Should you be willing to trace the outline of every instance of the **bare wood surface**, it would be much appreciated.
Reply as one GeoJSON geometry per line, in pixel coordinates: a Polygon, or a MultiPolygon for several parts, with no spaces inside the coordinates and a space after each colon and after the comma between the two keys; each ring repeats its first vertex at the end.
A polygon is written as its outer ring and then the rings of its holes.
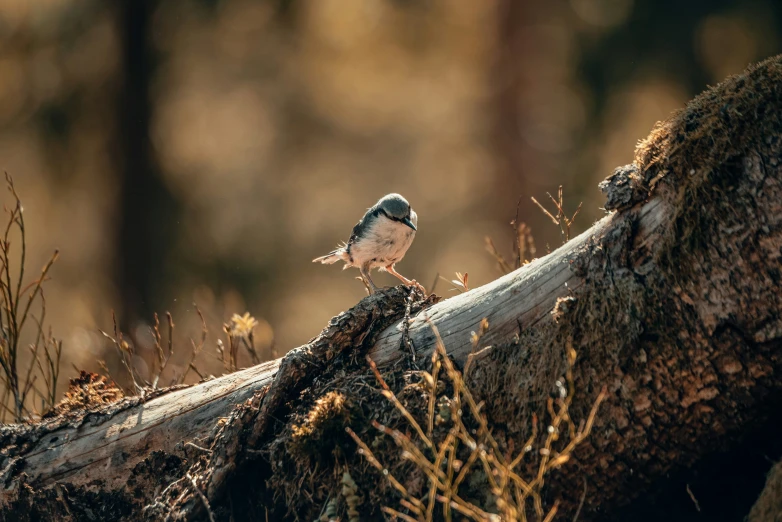
{"type": "Polygon", "coordinates": [[[109,488],[118,487],[125,481],[130,470],[153,450],[173,451],[176,445],[202,437],[211,431],[220,417],[227,416],[234,407],[252,396],[255,390],[271,382],[279,365],[280,359],[268,362],[190,387],[172,392],[117,413],[110,418],[94,423],[88,419],[76,427],[67,425],[52,431],[40,438],[36,445],[24,454],[24,471],[31,480],[42,486],[48,486],[58,481],[81,485],[99,479],[109,488]]]}

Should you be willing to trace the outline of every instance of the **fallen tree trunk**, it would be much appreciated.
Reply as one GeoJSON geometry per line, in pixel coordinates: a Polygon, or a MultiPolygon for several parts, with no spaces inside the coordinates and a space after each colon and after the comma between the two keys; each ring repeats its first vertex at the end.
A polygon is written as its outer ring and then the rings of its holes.
{"type": "MultiPolygon", "coordinates": [[[[639,146],[635,164],[619,169],[602,184],[611,214],[555,252],[487,285],[442,302],[397,288],[368,298],[332,321],[319,337],[280,360],[148,399],[129,399],[93,413],[75,412],[28,427],[7,427],[2,430],[3,508],[23,518],[136,519],[144,505],[149,518],[262,519],[264,514],[316,518],[340,488],[336,477],[349,468],[364,501],[358,512],[377,518],[379,505],[396,505],[396,493],[355,452],[355,444],[343,431],[347,423],[365,441],[376,437],[371,420],[399,426],[405,423],[374,390],[377,386],[362,359],[367,352],[395,380],[392,390],[408,394],[435,345],[432,324],[438,327],[451,358],[464,364],[473,348],[470,332],[486,317],[490,325],[466,382],[473,394],[485,402],[484,411],[502,450],[511,453],[529,437],[533,416],[546,417],[546,399],[567,366],[567,347],[579,353],[574,375],[577,395],[571,406],[572,416],[585,419],[601,387],[608,389],[608,399],[597,415],[591,436],[549,483],[546,499],[561,499],[561,511],[579,512],[582,521],[628,501],[677,466],[687,466],[710,450],[735,443],[747,423],[757,423],[780,398],[782,299],[780,292],[782,241],[782,59],[777,56],[699,96],[639,146]],[[589,487],[582,495],[581,477],[589,487]]],[[[377,450],[389,469],[408,473],[407,488],[425,496],[427,478],[401,461],[395,448],[377,450]]],[[[413,396],[405,397],[413,416],[426,417],[413,396]]]]}
{"type": "Polygon", "coordinates": [[[782,462],[778,462],[772,468],[768,475],[765,486],[757,501],[753,506],[747,518],[748,522],[779,522],[782,518],[782,462]]]}

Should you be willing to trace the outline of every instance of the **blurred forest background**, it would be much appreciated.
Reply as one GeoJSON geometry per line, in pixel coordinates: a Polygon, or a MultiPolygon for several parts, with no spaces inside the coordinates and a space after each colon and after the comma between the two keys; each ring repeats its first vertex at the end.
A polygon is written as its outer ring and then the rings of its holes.
{"type": "MultiPolygon", "coordinates": [[[[455,271],[468,272],[473,287],[498,277],[495,260],[485,252],[484,236],[491,236],[502,251],[509,254],[513,236],[509,225],[521,197],[520,218],[531,226],[540,255],[560,244],[559,230],[528,200],[564,185],[568,212],[585,203],[574,228],[580,233],[604,214],[596,184],[618,166],[632,161],[635,142],[694,95],[754,61],[782,52],[782,3],[778,0],[187,0],[0,0],[0,168],[13,175],[26,209],[29,269],[35,272],[57,247],[61,255],[46,289],[49,323],[64,342],[64,377],[72,377],[73,365],[95,371],[101,358],[119,375],[119,361],[98,329],[111,331],[113,309],[136,344],[140,369],[151,359],[151,313],[171,310],[182,342],[201,331],[193,302],[203,310],[211,333],[198,367],[204,372],[220,373],[214,345],[232,314],[248,311],[261,322],[254,333],[263,358],[270,358],[309,340],[337,313],[351,306],[366,293],[353,272],[310,263],[346,238],[362,213],[386,192],[405,194],[419,215],[419,234],[398,271],[430,287],[437,272],[451,279],[455,271]]],[[[382,274],[375,281],[389,286],[397,281],[382,274]]],[[[440,282],[437,291],[448,296],[448,285],[440,282]]]]}

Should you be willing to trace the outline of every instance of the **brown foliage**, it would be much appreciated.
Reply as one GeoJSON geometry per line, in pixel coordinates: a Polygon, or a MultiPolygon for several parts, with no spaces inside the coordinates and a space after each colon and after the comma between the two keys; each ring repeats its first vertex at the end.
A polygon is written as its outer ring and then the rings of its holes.
{"type": "Polygon", "coordinates": [[[78,411],[82,412],[94,410],[116,401],[124,397],[124,393],[115,383],[104,376],[82,370],[79,376],[69,381],[69,388],[64,397],[53,409],[47,416],[55,416],[78,411]]]}

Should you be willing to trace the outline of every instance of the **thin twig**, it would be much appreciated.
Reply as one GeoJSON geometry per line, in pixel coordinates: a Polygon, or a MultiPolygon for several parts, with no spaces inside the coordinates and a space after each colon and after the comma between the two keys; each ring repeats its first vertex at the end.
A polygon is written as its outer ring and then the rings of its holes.
{"type": "Polygon", "coordinates": [[[195,444],[195,443],[189,441],[185,443],[185,447],[186,446],[192,447],[200,451],[207,453],[212,453],[212,450],[195,444]]]}
{"type": "Polygon", "coordinates": [[[699,503],[695,496],[690,488],[689,484],[686,484],[686,490],[689,496],[693,502],[698,513],[701,511],[699,503]]]}
{"type": "Polygon", "coordinates": [[[204,378],[194,365],[194,361],[196,357],[201,351],[205,345],[208,335],[208,331],[204,317],[199,307],[194,303],[195,310],[201,322],[202,329],[202,333],[200,341],[197,345],[192,338],[190,339],[191,345],[191,354],[190,359],[182,375],[177,379],[176,384],[180,384],[184,383],[186,377],[191,369],[202,379],[204,378]]]}
{"type": "Polygon", "coordinates": [[[191,483],[196,492],[200,498],[207,512],[210,522],[215,522],[215,518],[210,506],[208,500],[204,494],[198,487],[194,478],[187,472],[186,476],[191,483]]]}
{"type": "Polygon", "coordinates": [[[584,489],[577,509],[574,515],[572,522],[577,522],[579,516],[585,502],[587,491],[587,480],[586,476],[582,476],[583,481],[584,485],[584,489]]]}
{"type": "Polygon", "coordinates": [[[435,288],[439,280],[440,274],[441,273],[437,272],[434,278],[434,280],[431,286],[430,285],[429,295],[433,295],[435,291],[435,288]]]}

